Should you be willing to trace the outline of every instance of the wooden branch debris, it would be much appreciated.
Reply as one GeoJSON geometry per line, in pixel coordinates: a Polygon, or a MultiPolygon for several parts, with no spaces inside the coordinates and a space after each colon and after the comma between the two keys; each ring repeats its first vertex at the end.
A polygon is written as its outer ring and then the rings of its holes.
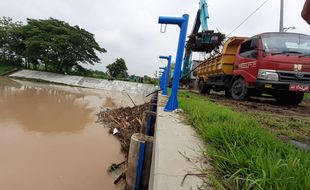
{"type": "Polygon", "coordinates": [[[131,135],[135,133],[139,133],[141,129],[143,124],[142,119],[143,121],[143,113],[148,110],[150,109],[150,103],[145,103],[145,104],[132,107],[125,107],[112,110],[103,111],[98,114],[98,122],[102,123],[110,129],[111,134],[116,127],[117,131],[119,132],[114,135],[120,140],[122,148],[122,151],[125,152],[127,158],[128,154],[131,135]]]}

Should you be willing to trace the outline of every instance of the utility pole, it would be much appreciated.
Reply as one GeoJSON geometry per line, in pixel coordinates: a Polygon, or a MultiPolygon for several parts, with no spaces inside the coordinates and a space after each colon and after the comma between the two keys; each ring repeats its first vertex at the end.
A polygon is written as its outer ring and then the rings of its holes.
{"type": "Polygon", "coordinates": [[[283,21],[284,7],[284,0],[281,0],[280,11],[280,21],[279,32],[284,32],[283,21]]]}

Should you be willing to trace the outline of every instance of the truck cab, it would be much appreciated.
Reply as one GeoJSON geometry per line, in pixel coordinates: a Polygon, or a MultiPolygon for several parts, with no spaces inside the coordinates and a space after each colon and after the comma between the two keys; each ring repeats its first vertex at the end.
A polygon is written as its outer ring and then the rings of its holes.
{"type": "Polygon", "coordinates": [[[264,93],[272,95],[279,103],[284,104],[297,105],[302,101],[304,94],[309,92],[310,80],[310,36],[296,33],[284,33],[275,32],[260,34],[248,39],[241,43],[236,54],[233,71],[233,77],[230,90],[233,98],[241,100],[242,99],[249,95],[260,95],[264,93]]]}

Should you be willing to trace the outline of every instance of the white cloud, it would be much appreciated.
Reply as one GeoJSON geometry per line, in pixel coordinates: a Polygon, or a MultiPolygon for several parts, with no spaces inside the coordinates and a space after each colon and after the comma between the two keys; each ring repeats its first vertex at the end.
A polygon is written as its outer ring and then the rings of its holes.
{"type": "MultiPolygon", "coordinates": [[[[121,57],[126,60],[130,74],[146,75],[152,75],[156,69],[166,63],[158,59],[159,55],[171,55],[175,57],[179,32],[177,26],[168,26],[165,34],[160,33],[160,26],[158,23],[158,16],[180,16],[184,13],[190,14],[190,22],[188,32],[190,32],[197,12],[199,0],[132,0],[130,1],[120,0],[25,0],[0,0],[0,7],[1,16],[9,16],[15,19],[24,21],[28,18],[44,18],[53,17],[68,22],[72,25],[78,25],[95,34],[96,39],[108,52],[99,56],[102,58],[102,64],[94,66],[95,69],[104,70],[106,65],[112,63],[116,58],[121,57]]],[[[227,34],[233,30],[237,25],[261,4],[265,0],[208,0],[210,16],[209,23],[210,29],[219,30],[227,34]]],[[[237,30],[231,35],[236,35],[249,36],[268,31],[277,31],[279,20],[279,6],[280,0],[270,0],[266,5],[237,30]]],[[[301,19],[300,14],[304,0],[297,0],[291,1],[285,0],[285,27],[296,26],[295,32],[299,32],[309,34],[309,26],[301,19]]]]}

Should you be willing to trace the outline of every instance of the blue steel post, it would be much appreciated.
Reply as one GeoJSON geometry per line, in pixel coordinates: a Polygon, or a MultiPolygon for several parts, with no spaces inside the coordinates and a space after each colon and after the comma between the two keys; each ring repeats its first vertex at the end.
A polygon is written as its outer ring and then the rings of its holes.
{"type": "Polygon", "coordinates": [[[161,72],[159,76],[160,89],[161,91],[163,87],[162,78],[163,74],[161,72]]]}
{"type": "Polygon", "coordinates": [[[162,24],[174,24],[179,26],[180,28],[180,32],[176,60],[173,77],[172,87],[172,91],[171,96],[170,96],[165,108],[165,111],[173,111],[178,108],[178,100],[177,100],[179,84],[180,78],[182,61],[183,57],[187,31],[189,15],[185,14],[181,17],[159,17],[159,23],[162,24]]]}
{"type": "Polygon", "coordinates": [[[141,180],[143,169],[144,156],[145,150],[145,143],[141,143],[140,145],[139,152],[139,156],[137,166],[137,171],[135,185],[135,190],[140,190],[141,180]]]}
{"type": "MultiPolygon", "coordinates": [[[[153,116],[148,116],[147,129],[147,135],[150,136],[154,136],[154,127],[156,120],[156,115],[155,117],[153,116]]],[[[157,110],[157,97],[155,96],[153,96],[151,100],[151,107],[150,111],[155,112],[156,114],[157,110]]]]}
{"type": "Polygon", "coordinates": [[[164,76],[163,72],[160,76],[160,90],[164,89],[163,88],[164,83],[163,82],[163,74],[164,76]]]}
{"type": "Polygon", "coordinates": [[[164,88],[165,80],[165,76],[164,78],[166,69],[165,67],[160,67],[161,71],[160,72],[161,76],[160,77],[160,90],[163,90],[164,88]]]}
{"type": "Polygon", "coordinates": [[[165,96],[169,95],[168,94],[168,90],[167,89],[169,84],[169,80],[170,72],[171,62],[172,56],[170,55],[168,56],[161,56],[158,58],[162,59],[166,59],[168,61],[167,66],[165,72],[165,83],[163,89],[163,93],[161,93],[165,96]]]}
{"type": "Polygon", "coordinates": [[[164,69],[163,72],[161,79],[162,81],[162,89],[161,90],[163,91],[165,87],[165,81],[166,69],[164,69]]]}

